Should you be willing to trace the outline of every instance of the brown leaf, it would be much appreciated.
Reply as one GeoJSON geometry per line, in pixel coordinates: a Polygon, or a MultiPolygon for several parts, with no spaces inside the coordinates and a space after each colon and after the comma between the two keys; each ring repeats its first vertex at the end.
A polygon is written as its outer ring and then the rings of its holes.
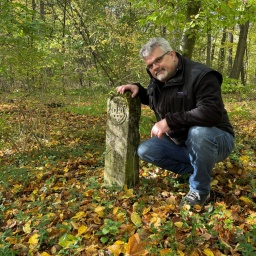
{"type": "Polygon", "coordinates": [[[141,241],[139,236],[137,232],[136,234],[135,234],[129,238],[128,244],[127,247],[127,253],[131,256],[140,256],[149,255],[149,252],[145,249],[146,247],[146,243],[145,241],[141,241]]]}

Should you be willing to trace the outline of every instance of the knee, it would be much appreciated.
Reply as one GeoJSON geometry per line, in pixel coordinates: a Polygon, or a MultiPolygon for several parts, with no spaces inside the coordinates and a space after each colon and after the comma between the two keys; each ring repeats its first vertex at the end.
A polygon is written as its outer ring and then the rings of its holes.
{"type": "Polygon", "coordinates": [[[197,143],[204,142],[206,140],[211,140],[211,132],[210,134],[211,127],[208,127],[194,126],[195,127],[191,127],[188,134],[188,138],[187,142],[189,143],[191,141],[196,141],[197,143]]]}
{"type": "Polygon", "coordinates": [[[143,159],[147,151],[147,147],[143,144],[145,143],[141,143],[138,147],[137,151],[138,157],[139,155],[139,158],[143,159]]]}

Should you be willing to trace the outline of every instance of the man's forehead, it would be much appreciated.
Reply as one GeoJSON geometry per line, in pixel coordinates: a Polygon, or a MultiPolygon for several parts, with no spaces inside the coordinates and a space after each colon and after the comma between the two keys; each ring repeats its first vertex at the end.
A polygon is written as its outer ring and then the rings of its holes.
{"type": "Polygon", "coordinates": [[[149,60],[153,60],[158,57],[163,53],[163,51],[160,47],[156,47],[149,55],[147,58],[144,59],[148,61],[149,60]]]}

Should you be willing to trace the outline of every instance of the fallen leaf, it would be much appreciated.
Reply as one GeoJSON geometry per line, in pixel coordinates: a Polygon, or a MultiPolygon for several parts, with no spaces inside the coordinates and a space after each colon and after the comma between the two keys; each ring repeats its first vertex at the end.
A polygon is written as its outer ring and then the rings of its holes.
{"type": "Polygon", "coordinates": [[[127,252],[129,255],[130,256],[140,256],[149,255],[148,251],[146,249],[146,242],[143,242],[141,241],[139,236],[138,233],[137,233],[130,237],[127,246],[127,252]]]}
{"type": "Polygon", "coordinates": [[[51,255],[46,252],[44,252],[39,255],[41,256],[49,256],[51,255]]]}
{"type": "Polygon", "coordinates": [[[37,234],[33,234],[29,239],[28,243],[31,245],[32,245],[32,247],[36,246],[38,244],[39,240],[38,237],[40,236],[37,234]]]}
{"type": "Polygon", "coordinates": [[[174,225],[179,228],[182,228],[183,224],[183,222],[175,222],[174,225]]]}
{"type": "Polygon", "coordinates": [[[245,196],[241,196],[239,199],[244,202],[244,203],[250,207],[254,207],[256,205],[253,201],[246,197],[245,196]]]}
{"type": "Polygon", "coordinates": [[[80,219],[86,216],[86,213],[83,211],[79,211],[81,212],[76,213],[76,215],[71,218],[73,219],[80,219]]]}
{"type": "Polygon", "coordinates": [[[108,250],[114,254],[113,256],[118,256],[122,253],[124,253],[124,242],[122,241],[118,241],[120,240],[117,241],[112,245],[108,247],[108,250]]]}
{"type": "Polygon", "coordinates": [[[141,226],[142,222],[142,220],[140,216],[137,212],[133,212],[131,215],[131,220],[137,227],[141,226]]]}
{"type": "Polygon", "coordinates": [[[78,228],[78,232],[77,236],[81,236],[80,235],[85,233],[86,232],[88,228],[84,225],[83,225],[78,228]]]}
{"type": "Polygon", "coordinates": [[[94,210],[98,215],[100,217],[104,217],[104,213],[105,207],[101,206],[99,206],[94,209],[94,210]]]}
{"type": "Polygon", "coordinates": [[[214,256],[214,254],[209,248],[205,248],[204,251],[203,251],[206,256],[214,256]]]}
{"type": "Polygon", "coordinates": [[[61,247],[65,248],[69,248],[69,246],[75,244],[77,242],[77,238],[74,236],[70,234],[64,234],[61,238],[60,236],[59,243],[58,243],[61,247]]]}
{"type": "Polygon", "coordinates": [[[28,221],[28,223],[27,221],[23,227],[23,231],[27,234],[30,234],[31,233],[31,229],[30,224],[31,226],[31,220],[28,221]]]}

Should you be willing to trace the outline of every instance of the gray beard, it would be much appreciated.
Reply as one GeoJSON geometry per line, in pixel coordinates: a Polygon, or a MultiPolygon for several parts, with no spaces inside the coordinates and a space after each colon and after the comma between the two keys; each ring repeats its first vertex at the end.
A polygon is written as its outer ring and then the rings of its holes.
{"type": "Polygon", "coordinates": [[[161,73],[162,74],[156,75],[156,76],[159,81],[163,82],[163,80],[165,80],[168,76],[168,72],[166,70],[162,70],[161,73]]]}

